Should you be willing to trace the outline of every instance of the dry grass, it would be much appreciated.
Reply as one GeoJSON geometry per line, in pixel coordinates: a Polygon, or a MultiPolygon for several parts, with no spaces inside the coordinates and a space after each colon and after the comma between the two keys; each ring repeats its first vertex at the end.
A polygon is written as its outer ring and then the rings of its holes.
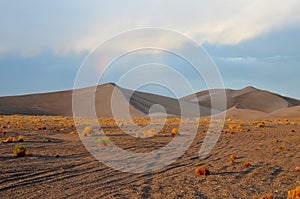
{"type": "Polygon", "coordinates": [[[15,146],[15,147],[13,151],[13,155],[16,157],[25,157],[26,155],[26,147],[22,145],[19,145],[15,146]]]}
{"type": "Polygon", "coordinates": [[[236,157],[233,153],[230,157],[230,158],[229,162],[231,163],[235,163],[234,162],[236,158],[236,157]]]}
{"type": "Polygon", "coordinates": [[[156,129],[154,128],[151,129],[147,131],[145,131],[144,130],[143,135],[145,138],[150,137],[154,137],[158,136],[158,133],[156,129]]]}
{"type": "Polygon", "coordinates": [[[210,175],[210,171],[204,166],[200,167],[199,167],[195,169],[195,172],[196,176],[206,176],[210,175]]]}
{"type": "Polygon", "coordinates": [[[248,167],[252,166],[249,162],[245,162],[242,164],[246,167],[248,167]]]}
{"type": "Polygon", "coordinates": [[[257,125],[257,127],[263,128],[266,127],[265,122],[259,122],[257,125]]]}
{"type": "Polygon", "coordinates": [[[82,132],[83,137],[84,136],[88,136],[93,134],[94,132],[92,128],[93,127],[85,127],[82,132]]]}
{"type": "Polygon", "coordinates": [[[15,140],[14,139],[13,137],[5,137],[7,138],[3,138],[2,141],[4,143],[11,143],[15,140]]]}
{"type": "Polygon", "coordinates": [[[77,135],[79,133],[77,131],[74,131],[70,132],[70,135],[77,135]]]}
{"type": "Polygon", "coordinates": [[[112,143],[108,137],[104,137],[106,138],[100,138],[98,141],[98,146],[101,147],[107,147],[112,145],[112,143]]]}
{"type": "Polygon", "coordinates": [[[24,142],[24,136],[21,135],[17,137],[17,141],[20,142],[24,142]]]}
{"type": "Polygon", "coordinates": [[[299,186],[294,190],[292,190],[288,191],[288,195],[287,199],[300,199],[300,186],[299,186]]]}
{"type": "Polygon", "coordinates": [[[174,136],[178,135],[178,128],[173,128],[171,132],[171,135],[174,136]]]}

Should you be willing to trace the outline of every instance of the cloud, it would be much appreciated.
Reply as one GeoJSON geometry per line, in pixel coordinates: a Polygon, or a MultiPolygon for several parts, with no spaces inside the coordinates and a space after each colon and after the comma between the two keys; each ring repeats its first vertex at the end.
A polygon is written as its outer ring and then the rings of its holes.
{"type": "Polygon", "coordinates": [[[66,55],[72,53],[80,53],[91,50],[99,43],[104,41],[114,35],[127,30],[144,27],[158,27],[172,29],[186,34],[200,43],[206,43],[220,45],[228,44],[233,45],[270,32],[299,24],[300,1],[296,0],[277,1],[271,0],[260,1],[256,0],[252,1],[219,0],[207,1],[202,0],[180,1],[173,1],[169,0],[163,1],[154,0],[150,1],[133,1],[129,3],[124,1],[73,1],[69,0],[63,1],[49,0],[45,1],[29,0],[20,2],[4,1],[0,2],[0,42],[0,54],[10,53],[25,56],[35,56],[46,51],[50,51],[60,55],[66,55]]]}

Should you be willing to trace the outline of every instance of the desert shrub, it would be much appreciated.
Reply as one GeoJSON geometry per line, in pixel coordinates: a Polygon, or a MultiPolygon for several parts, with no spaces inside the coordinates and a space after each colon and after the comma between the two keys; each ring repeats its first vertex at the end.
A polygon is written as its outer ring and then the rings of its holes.
{"type": "Polygon", "coordinates": [[[279,146],[279,148],[278,146],[279,150],[284,150],[286,148],[283,146],[279,146]]]}
{"type": "Polygon", "coordinates": [[[267,125],[264,124],[266,123],[262,121],[263,122],[258,122],[257,125],[257,127],[263,128],[267,125]]]}
{"type": "Polygon", "coordinates": [[[5,143],[11,143],[15,140],[14,139],[13,137],[9,137],[2,139],[2,142],[5,143]]]}
{"type": "Polygon", "coordinates": [[[287,118],[284,122],[284,124],[289,125],[290,123],[288,119],[287,118]]]}
{"type": "Polygon", "coordinates": [[[24,136],[21,135],[17,137],[17,141],[19,142],[23,142],[24,140],[24,136]]]}
{"type": "Polygon", "coordinates": [[[83,136],[87,136],[93,134],[94,132],[92,128],[93,127],[85,127],[83,130],[82,134],[83,136]]]}
{"type": "Polygon", "coordinates": [[[288,191],[288,194],[287,199],[300,199],[300,186],[299,186],[294,190],[292,190],[288,191]]]}
{"type": "Polygon", "coordinates": [[[236,157],[233,153],[230,157],[230,158],[229,162],[232,163],[235,161],[236,157]]]}
{"type": "Polygon", "coordinates": [[[196,176],[206,176],[210,175],[210,171],[204,166],[200,167],[199,167],[195,169],[195,172],[196,176]]]}
{"type": "Polygon", "coordinates": [[[79,133],[77,131],[74,131],[70,132],[70,135],[77,135],[79,133]]]}
{"type": "Polygon", "coordinates": [[[243,165],[246,167],[250,167],[252,165],[248,162],[244,162],[243,165]]]}
{"type": "Polygon", "coordinates": [[[171,132],[172,137],[173,136],[176,136],[178,133],[178,128],[173,128],[171,132]]]}
{"type": "Polygon", "coordinates": [[[210,121],[210,120],[206,118],[202,121],[205,123],[209,123],[210,121]]]}
{"type": "Polygon", "coordinates": [[[143,133],[144,137],[154,137],[158,136],[158,133],[156,129],[154,128],[150,129],[152,130],[144,131],[143,133]]]}
{"type": "Polygon", "coordinates": [[[141,133],[140,132],[136,132],[135,136],[136,138],[140,138],[141,137],[141,133]]]}
{"type": "Polygon", "coordinates": [[[16,157],[22,157],[26,156],[26,147],[22,145],[19,145],[15,146],[15,147],[13,151],[13,155],[16,157]]]}
{"type": "Polygon", "coordinates": [[[229,129],[231,130],[235,130],[236,129],[236,125],[235,124],[231,124],[230,126],[229,124],[229,129]]]}
{"type": "Polygon", "coordinates": [[[100,138],[98,141],[98,146],[101,147],[105,147],[113,145],[112,144],[112,143],[108,137],[104,137],[106,138],[100,138]]]}
{"type": "Polygon", "coordinates": [[[241,124],[240,123],[237,127],[238,131],[240,132],[244,132],[244,130],[241,124]]]}

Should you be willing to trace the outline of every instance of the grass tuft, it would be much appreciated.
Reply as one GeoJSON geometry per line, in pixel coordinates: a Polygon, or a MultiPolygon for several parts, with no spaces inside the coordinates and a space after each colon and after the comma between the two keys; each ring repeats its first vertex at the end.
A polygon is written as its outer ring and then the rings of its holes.
{"type": "Polygon", "coordinates": [[[231,163],[235,163],[234,162],[236,158],[236,157],[233,153],[230,157],[230,158],[229,162],[231,163]]]}
{"type": "Polygon", "coordinates": [[[288,191],[288,194],[287,199],[300,199],[300,186],[299,186],[294,190],[292,190],[288,191]]]}
{"type": "Polygon", "coordinates": [[[26,147],[22,145],[19,145],[15,146],[15,147],[13,151],[13,155],[16,157],[25,157],[26,155],[26,147]]]}
{"type": "Polygon", "coordinates": [[[104,137],[106,138],[100,138],[98,141],[98,146],[101,147],[107,147],[112,145],[112,143],[108,137],[104,137]]]}
{"type": "Polygon", "coordinates": [[[196,176],[206,176],[210,175],[210,171],[204,166],[200,167],[199,167],[195,169],[195,172],[196,176]]]}

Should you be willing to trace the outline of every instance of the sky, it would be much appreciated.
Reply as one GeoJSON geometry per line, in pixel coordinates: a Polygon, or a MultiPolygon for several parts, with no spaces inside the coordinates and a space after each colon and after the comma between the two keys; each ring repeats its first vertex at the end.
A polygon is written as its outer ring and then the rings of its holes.
{"type": "MultiPolygon", "coordinates": [[[[19,95],[72,89],[76,75],[84,59],[97,45],[122,32],[140,28],[153,27],[174,30],[192,39],[204,48],[219,70],[226,88],[239,89],[248,86],[252,86],[284,95],[300,99],[300,76],[300,0],[281,1],[277,0],[239,0],[191,0],[187,1],[171,0],[160,1],[156,0],[146,1],[108,1],[46,0],[42,1],[34,0],[20,1],[12,0],[8,1],[2,0],[0,4],[0,67],[1,71],[0,86],[0,96],[19,95]]],[[[105,77],[103,82],[117,81],[125,70],[137,64],[147,63],[154,59],[182,71],[189,81],[199,90],[205,90],[205,82],[194,76],[187,64],[169,55],[159,55],[159,59],[151,53],[146,55],[142,52],[128,56],[113,64],[105,77]]],[[[161,94],[170,95],[167,91],[151,87],[144,90],[161,94]]],[[[167,73],[160,73],[156,77],[161,79],[170,78],[167,73]]],[[[149,75],[142,73],[140,79],[149,75]]],[[[183,91],[181,95],[189,94],[183,91]]]]}

